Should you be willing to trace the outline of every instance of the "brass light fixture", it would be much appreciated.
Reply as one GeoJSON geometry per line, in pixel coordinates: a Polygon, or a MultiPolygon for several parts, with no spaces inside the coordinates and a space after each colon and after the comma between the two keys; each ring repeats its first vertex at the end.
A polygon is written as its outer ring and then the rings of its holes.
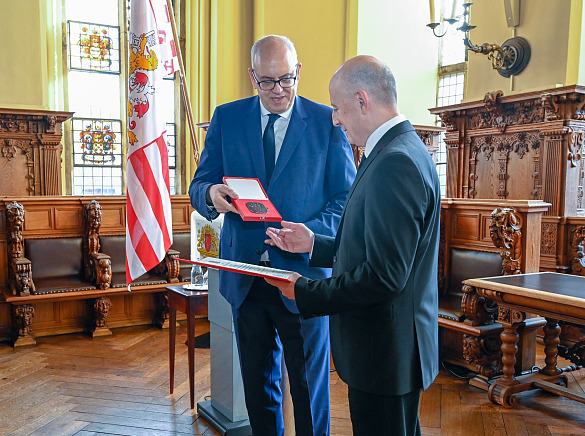
{"type": "Polygon", "coordinates": [[[476,53],[487,55],[492,62],[492,66],[501,76],[506,77],[520,74],[525,68],[530,60],[531,52],[530,46],[527,40],[521,37],[514,37],[505,41],[501,46],[494,44],[486,43],[479,45],[473,44],[470,39],[469,32],[476,27],[469,24],[469,9],[472,3],[463,3],[464,11],[462,15],[454,18],[445,19],[440,23],[431,23],[426,26],[431,28],[435,37],[443,37],[450,26],[458,25],[457,30],[464,33],[464,42],[466,49],[476,53]],[[438,33],[439,26],[444,29],[442,33],[438,33]]]}

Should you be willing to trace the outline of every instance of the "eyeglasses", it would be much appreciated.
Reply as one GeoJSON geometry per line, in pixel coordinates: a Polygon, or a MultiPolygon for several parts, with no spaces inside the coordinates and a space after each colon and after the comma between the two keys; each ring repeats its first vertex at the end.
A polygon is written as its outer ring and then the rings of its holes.
{"type": "Polygon", "coordinates": [[[252,72],[253,76],[259,88],[264,91],[273,90],[278,83],[282,89],[294,87],[298,76],[298,64],[296,65],[297,75],[293,77],[284,78],[277,80],[269,80],[259,81],[256,77],[254,69],[252,72]]]}

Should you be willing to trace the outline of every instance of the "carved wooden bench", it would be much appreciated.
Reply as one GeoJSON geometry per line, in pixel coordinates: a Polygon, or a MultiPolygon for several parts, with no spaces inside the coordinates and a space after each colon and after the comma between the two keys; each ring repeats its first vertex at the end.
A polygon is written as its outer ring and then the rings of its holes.
{"type": "MultiPolygon", "coordinates": [[[[31,325],[35,310],[34,305],[75,300],[87,300],[86,306],[88,322],[87,329],[92,336],[100,336],[112,334],[106,323],[112,304],[110,296],[129,294],[125,278],[125,235],[99,236],[102,217],[102,208],[96,200],[91,200],[83,206],[83,236],[72,232],[65,236],[48,232],[41,237],[23,238],[25,224],[25,209],[20,203],[12,202],[6,206],[6,221],[8,233],[8,277],[9,289],[3,292],[5,302],[12,306],[14,346],[31,345],[36,342],[31,334],[31,325]]],[[[157,307],[154,323],[162,327],[168,323],[168,302],[165,290],[170,283],[177,284],[190,277],[180,277],[179,251],[170,249],[162,262],[156,267],[132,283],[132,293],[157,293],[157,307]]],[[[177,238],[176,246],[185,247],[184,239],[190,239],[190,234],[186,233],[177,238]]]]}
{"type": "MultiPolygon", "coordinates": [[[[441,227],[441,238],[439,252],[439,307],[440,351],[442,360],[468,368],[489,379],[501,371],[500,354],[500,339],[501,325],[494,322],[494,316],[497,306],[489,303],[469,289],[462,286],[462,281],[469,278],[494,276],[539,271],[540,223],[541,215],[548,207],[547,203],[536,201],[512,201],[444,199],[442,204],[441,227]]],[[[535,317],[527,320],[521,332],[516,372],[528,371],[534,365],[536,330],[545,323],[542,318],[535,317]]]]}

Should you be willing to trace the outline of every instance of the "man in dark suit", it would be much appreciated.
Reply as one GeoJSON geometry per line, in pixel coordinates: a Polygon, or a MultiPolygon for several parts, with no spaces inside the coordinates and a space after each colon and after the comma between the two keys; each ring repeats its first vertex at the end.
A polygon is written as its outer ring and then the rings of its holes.
{"type": "Polygon", "coordinates": [[[311,265],[333,265],[333,278],[314,280],[294,274],[290,283],[270,280],[288,298],[295,299],[302,315],[309,316],[329,314],[333,359],[340,377],[348,384],[350,409],[354,435],[421,435],[418,414],[420,393],[430,385],[438,373],[438,322],[437,257],[439,236],[440,192],[439,181],[432,159],[410,123],[397,110],[395,80],[389,68],[375,57],[358,56],[347,61],[334,75],[330,84],[331,103],[334,109],[333,122],[345,130],[351,143],[365,146],[365,152],[354,183],[348,195],[336,237],[317,235],[301,224],[282,222],[283,229],[268,228],[268,242],[292,252],[311,252],[311,265]]]}
{"type": "MultiPolygon", "coordinates": [[[[242,220],[228,200],[238,195],[221,181],[224,176],[258,178],[272,203],[284,219],[303,223],[314,232],[335,235],[348,191],[355,177],[355,166],[349,144],[341,128],[331,125],[331,108],[295,95],[301,68],[294,46],[288,38],[272,35],[258,40],[252,48],[252,66],[249,70],[250,80],[259,95],[218,106],[209,125],[201,160],[189,190],[192,204],[205,218],[212,219],[219,213],[225,212],[220,242],[220,258],[296,271],[311,278],[330,277],[330,269],[309,267],[308,255],[285,252],[264,243],[268,223],[242,220]]],[[[294,409],[296,435],[329,435],[329,340],[328,317],[302,318],[294,301],[285,298],[263,280],[252,276],[220,271],[220,292],[231,304],[242,372],[246,404],[253,433],[257,436],[284,434],[282,410],[281,363],[283,349],[294,409]]]]}

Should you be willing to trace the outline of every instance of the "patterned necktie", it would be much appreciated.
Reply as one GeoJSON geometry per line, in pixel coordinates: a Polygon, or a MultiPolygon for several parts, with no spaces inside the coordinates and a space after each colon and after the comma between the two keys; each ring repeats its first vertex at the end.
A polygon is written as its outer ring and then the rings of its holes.
{"type": "Polygon", "coordinates": [[[269,183],[274,169],[275,163],[275,143],[274,124],[277,119],[281,116],[277,114],[269,114],[269,120],[264,131],[263,138],[263,142],[265,161],[266,174],[267,178],[267,183],[269,183]]]}

